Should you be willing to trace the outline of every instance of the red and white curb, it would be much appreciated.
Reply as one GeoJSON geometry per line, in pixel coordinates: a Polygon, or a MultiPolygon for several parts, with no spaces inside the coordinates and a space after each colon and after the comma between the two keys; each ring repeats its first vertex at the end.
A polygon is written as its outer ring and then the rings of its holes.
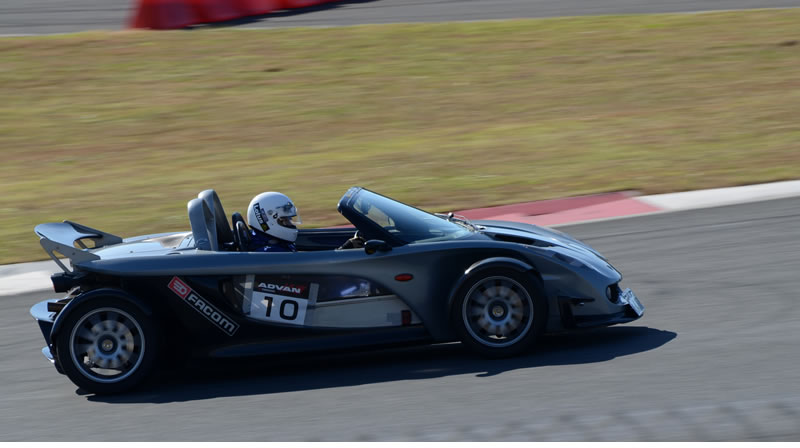
{"type": "MultiPolygon", "coordinates": [[[[457,212],[471,219],[489,219],[514,221],[546,226],[556,226],[614,219],[657,213],[706,208],[800,196],[800,180],[752,185],[643,196],[637,196],[635,192],[620,192],[599,194],[468,210],[457,212]]],[[[60,270],[53,261],[39,262],[0,266],[0,296],[8,296],[36,291],[44,291],[51,288],[50,275],[60,270]]]]}
{"type": "Polygon", "coordinates": [[[470,219],[487,219],[506,220],[546,226],[556,226],[622,218],[647,214],[716,207],[800,196],[800,180],[743,186],[722,188],[642,196],[637,196],[635,192],[619,192],[517,204],[464,211],[460,213],[470,219]]]}
{"type": "Polygon", "coordinates": [[[661,211],[661,209],[639,201],[634,192],[617,192],[550,200],[463,211],[459,213],[470,219],[489,219],[522,222],[532,224],[546,226],[555,226],[602,219],[607,219],[661,211]]]}

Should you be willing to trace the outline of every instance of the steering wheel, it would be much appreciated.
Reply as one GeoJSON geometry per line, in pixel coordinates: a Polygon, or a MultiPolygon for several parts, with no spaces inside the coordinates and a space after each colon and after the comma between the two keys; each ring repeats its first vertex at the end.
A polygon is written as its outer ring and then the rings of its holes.
{"type": "Polygon", "coordinates": [[[248,230],[243,217],[239,212],[232,213],[231,219],[233,226],[233,236],[235,245],[235,249],[241,252],[247,251],[250,243],[250,234],[248,230]]]}
{"type": "Polygon", "coordinates": [[[247,252],[250,245],[251,240],[251,236],[249,231],[247,227],[243,221],[238,221],[235,225],[234,234],[234,238],[236,242],[237,247],[239,252],[247,252]]]}
{"type": "Polygon", "coordinates": [[[363,237],[360,231],[357,230],[354,235],[354,236],[347,240],[339,249],[363,248],[366,241],[363,237]]]}

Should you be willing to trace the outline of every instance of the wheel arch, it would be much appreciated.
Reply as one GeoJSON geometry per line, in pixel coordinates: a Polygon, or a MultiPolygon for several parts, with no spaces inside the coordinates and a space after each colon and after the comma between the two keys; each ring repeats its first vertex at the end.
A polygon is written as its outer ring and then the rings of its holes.
{"type": "Polygon", "coordinates": [[[58,315],[54,322],[50,336],[50,341],[55,341],[62,329],[63,324],[72,311],[87,302],[104,297],[113,297],[124,301],[136,307],[148,317],[153,316],[153,308],[144,301],[126,291],[114,288],[99,288],[78,295],[69,302],[58,315]]]}
{"type": "Polygon", "coordinates": [[[447,311],[449,316],[460,289],[469,279],[489,269],[501,268],[510,269],[524,275],[530,276],[534,281],[538,282],[539,286],[543,286],[541,274],[536,269],[536,268],[528,263],[518,259],[509,257],[492,257],[480,260],[474,263],[465,270],[463,274],[455,283],[450,291],[447,302],[447,311]]]}

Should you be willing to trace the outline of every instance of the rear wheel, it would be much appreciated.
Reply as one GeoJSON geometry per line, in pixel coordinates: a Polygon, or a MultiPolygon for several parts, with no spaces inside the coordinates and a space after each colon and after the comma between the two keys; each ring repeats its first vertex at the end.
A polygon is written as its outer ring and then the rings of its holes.
{"type": "Polygon", "coordinates": [[[152,371],[158,347],[158,343],[153,322],[137,307],[125,301],[114,298],[96,299],[80,305],[69,314],[56,341],[56,355],[60,364],[69,378],[78,386],[90,392],[101,394],[119,393],[131,389],[143,381],[152,371]]]}
{"type": "Polygon", "coordinates": [[[461,341],[472,350],[484,356],[497,358],[517,355],[530,348],[544,329],[546,321],[547,307],[541,288],[531,278],[518,272],[497,268],[480,272],[466,282],[459,290],[452,312],[452,321],[459,334],[461,341]]]}

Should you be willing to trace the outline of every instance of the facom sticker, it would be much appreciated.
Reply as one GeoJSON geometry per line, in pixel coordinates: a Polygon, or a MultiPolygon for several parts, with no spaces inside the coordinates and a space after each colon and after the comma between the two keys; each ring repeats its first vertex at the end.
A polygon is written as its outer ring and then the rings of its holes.
{"type": "Polygon", "coordinates": [[[239,325],[195,292],[184,282],[175,276],[171,281],[168,286],[173,292],[184,300],[193,309],[199,313],[205,318],[211,322],[221,330],[230,336],[234,335],[238,329],[239,325]]]}

